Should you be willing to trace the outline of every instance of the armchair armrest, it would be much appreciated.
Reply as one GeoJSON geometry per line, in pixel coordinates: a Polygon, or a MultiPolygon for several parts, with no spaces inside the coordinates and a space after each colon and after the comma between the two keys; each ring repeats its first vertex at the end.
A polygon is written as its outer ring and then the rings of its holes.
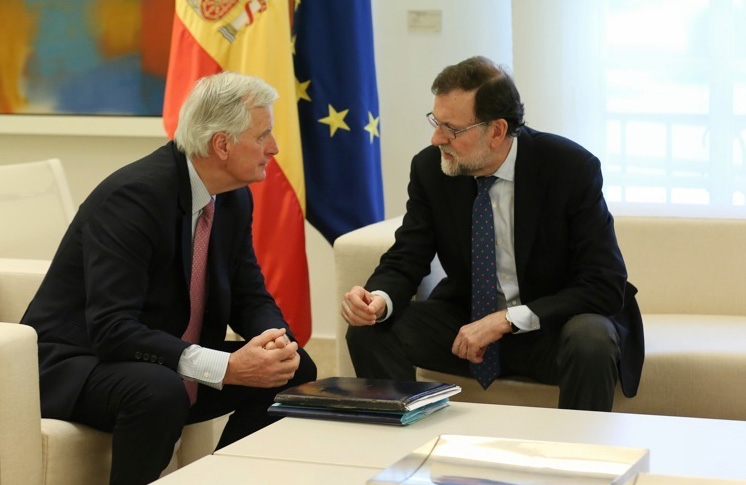
{"type": "MultiPolygon", "coordinates": [[[[399,216],[366,226],[338,237],[334,244],[334,250],[336,281],[336,292],[335,309],[339,309],[344,295],[352,286],[364,284],[378,265],[381,257],[391,246],[395,239],[394,234],[401,224],[404,216],[399,216]]],[[[337,371],[339,376],[355,376],[354,370],[350,359],[345,337],[348,325],[339,314],[336,332],[337,358],[338,366],[337,371]]],[[[431,264],[430,274],[422,280],[416,295],[416,299],[426,299],[434,287],[445,275],[437,255],[431,264]]]]}
{"type": "Polygon", "coordinates": [[[0,322],[0,481],[3,485],[42,484],[42,450],[38,366],[37,338],[34,329],[25,325],[0,322]]]}
{"type": "MultiPolygon", "coordinates": [[[[344,294],[355,285],[364,285],[367,280],[379,263],[380,257],[394,243],[394,232],[401,224],[403,216],[399,216],[366,226],[343,235],[335,240],[333,249],[334,253],[336,284],[335,299],[335,311],[340,309],[344,294]]],[[[337,348],[337,372],[339,376],[356,376],[350,359],[345,337],[348,325],[337,312],[336,342],[337,348]]]]}

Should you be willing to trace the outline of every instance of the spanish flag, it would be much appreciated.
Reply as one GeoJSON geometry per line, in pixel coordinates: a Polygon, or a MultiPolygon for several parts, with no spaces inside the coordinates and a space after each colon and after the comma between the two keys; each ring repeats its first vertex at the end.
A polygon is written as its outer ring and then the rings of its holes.
{"type": "Polygon", "coordinates": [[[253,229],[255,250],[266,279],[267,288],[276,300],[299,343],[304,345],[311,336],[310,292],[304,233],[305,205],[305,187],[291,43],[290,0],[176,0],[171,47],[163,114],[164,124],[169,137],[173,137],[181,104],[199,78],[225,70],[260,77],[278,90],[280,98],[274,105],[275,124],[274,133],[281,151],[268,166],[265,182],[250,185],[255,200],[253,229]]]}

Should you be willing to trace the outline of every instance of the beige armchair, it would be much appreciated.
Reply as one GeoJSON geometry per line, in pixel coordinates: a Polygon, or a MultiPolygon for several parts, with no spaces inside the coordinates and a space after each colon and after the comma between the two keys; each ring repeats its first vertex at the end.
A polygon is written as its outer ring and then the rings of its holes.
{"type": "Polygon", "coordinates": [[[0,165],[0,225],[3,229],[0,233],[0,258],[52,259],[61,239],[75,213],[75,208],[61,161],[57,158],[43,161],[0,165]]]}
{"type": "MultiPolygon", "coordinates": [[[[43,260],[0,259],[0,485],[92,485],[108,483],[111,458],[111,435],[80,424],[40,417],[39,385],[36,334],[31,327],[17,324],[38,288],[50,263],[43,260]]],[[[211,421],[186,426],[165,474],[211,453],[214,449],[227,420],[226,416],[211,421]]]]}

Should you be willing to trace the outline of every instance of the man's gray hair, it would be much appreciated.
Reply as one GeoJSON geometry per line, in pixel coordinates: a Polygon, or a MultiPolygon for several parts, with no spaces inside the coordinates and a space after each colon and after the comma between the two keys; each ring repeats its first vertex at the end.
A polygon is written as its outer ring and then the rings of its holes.
{"type": "Polygon", "coordinates": [[[206,157],[209,153],[209,145],[214,134],[223,131],[232,142],[237,142],[239,135],[249,128],[251,121],[251,109],[269,106],[279,98],[278,91],[259,78],[227,71],[201,78],[197,82],[181,108],[178,125],[174,135],[174,140],[178,148],[190,157],[206,157]]]}

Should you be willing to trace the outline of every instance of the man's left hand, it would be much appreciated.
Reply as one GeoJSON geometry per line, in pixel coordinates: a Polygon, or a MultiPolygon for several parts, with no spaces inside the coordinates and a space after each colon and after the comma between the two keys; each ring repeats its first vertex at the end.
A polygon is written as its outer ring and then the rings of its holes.
{"type": "MultiPolygon", "coordinates": [[[[285,333],[275,339],[266,343],[264,346],[265,349],[270,350],[280,348],[285,348],[291,341],[285,333]]],[[[262,333],[266,333],[268,330],[266,330],[262,333]]],[[[271,331],[275,329],[270,329],[271,331]]]]}
{"type": "Polygon", "coordinates": [[[482,363],[484,353],[488,345],[500,339],[506,334],[511,332],[511,324],[506,318],[507,310],[501,310],[474,322],[465,325],[461,327],[454,341],[452,348],[452,353],[460,358],[465,359],[473,363],[482,363]]]}

